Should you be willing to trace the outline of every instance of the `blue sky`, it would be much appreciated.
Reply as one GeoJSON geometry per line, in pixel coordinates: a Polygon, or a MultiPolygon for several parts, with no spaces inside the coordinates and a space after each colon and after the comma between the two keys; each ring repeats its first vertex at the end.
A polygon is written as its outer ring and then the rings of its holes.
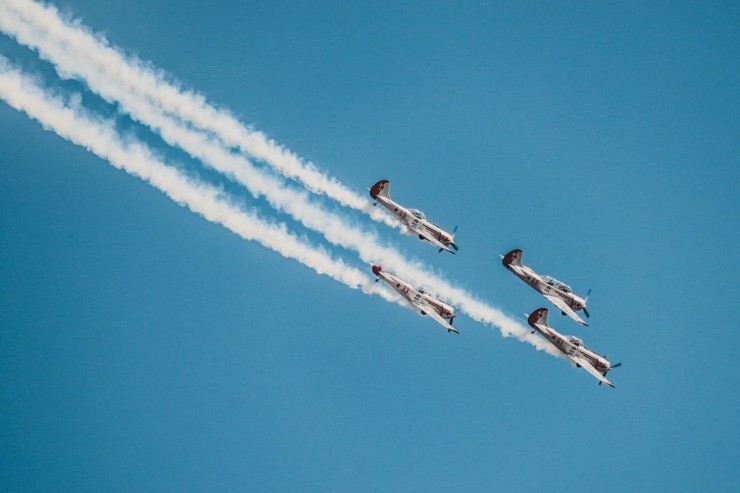
{"type": "MultiPolygon", "coordinates": [[[[650,4],[484,2],[480,3],[362,3],[133,2],[77,1],[56,4],[130,53],[149,61],[360,192],[382,177],[392,180],[395,200],[422,209],[441,226],[458,226],[459,256],[446,255],[380,225],[360,223],[514,317],[547,304],[503,268],[497,255],[516,247],[524,249],[526,264],[570,283],[579,293],[591,288],[589,329],[553,315],[550,325],[624,365],[609,375],[617,389],[600,388],[588,374],[462,316],[456,322],[461,336],[448,335],[429,320],[347,288],[201,219],[141,182],[49,132],[3,103],[0,109],[0,489],[11,491],[436,491],[737,490],[739,445],[736,308],[740,113],[739,8],[733,3],[658,2],[650,4]]],[[[61,89],[85,89],[81,84],[61,83],[33,52],[0,35],[0,53],[61,89]]],[[[185,158],[137,128],[157,149],[179,162],[185,158]]],[[[115,109],[87,94],[89,106],[112,115],[115,109]]],[[[332,250],[364,268],[351,252],[332,250]]]]}

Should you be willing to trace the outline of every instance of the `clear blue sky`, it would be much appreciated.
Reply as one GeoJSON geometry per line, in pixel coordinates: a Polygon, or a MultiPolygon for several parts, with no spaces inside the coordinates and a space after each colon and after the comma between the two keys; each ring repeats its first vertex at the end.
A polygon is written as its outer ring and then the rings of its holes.
{"type": "MultiPolygon", "coordinates": [[[[148,186],[52,134],[2,103],[0,112],[0,491],[739,491],[738,305],[739,267],[740,8],[733,2],[529,2],[431,3],[363,2],[115,2],[91,0],[57,3],[119,46],[158,66],[361,192],[381,177],[392,180],[397,201],[421,208],[440,226],[459,226],[460,255],[453,257],[379,227],[389,241],[514,316],[546,304],[501,266],[498,254],[520,246],[529,266],[563,279],[581,293],[590,288],[591,327],[585,330],[564,317],[551,317],[551,324],[624,365],[609,374],[617,389],[600,388],[588,374],[461,316],[459,336],[449,335],[425,318],[346,288],[197,217],[148,186]]],[[[0,52],[31,72],[52,73],[34,54],[0,34],[0,52]]]]}

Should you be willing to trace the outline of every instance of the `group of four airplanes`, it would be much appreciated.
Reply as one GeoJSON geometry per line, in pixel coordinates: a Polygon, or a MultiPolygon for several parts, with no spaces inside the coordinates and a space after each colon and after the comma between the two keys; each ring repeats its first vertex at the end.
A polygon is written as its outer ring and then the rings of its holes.
{"type": "MultiPolygon", "coordinates": [[[[586,305],[588,296],[582,298],[572,292],[569,286],[548,276],[541,276],[522,263],[523,250],[515,249],[502,256],[502,264],[516,276],[540,293],[561,311],[583,326],[589,325],[576,313],[582,310],[588,319],[589,315],[586,305]]],[[[583,368],[602,383],[615,387],[605,376],[612,369],[622,365],[620,363],[612,364],[604,357],[585,347],[580,339],[574,336],[564,336],[547,325],[548,309],[540,308],[528,315],[528,322],[532,329],[540,334],[562,352],[576,367],[583,368]]],[[[438,247],[440,251],[457,252],[458,247],[454,242],[454,232],[450,234],[427,220],[424,214],[416,209],[408,209],[393,201],[390,196],[390,181],[381,179],[369,189],[370,196],[374,199],[375,205],[380,204],[390,213],[405,225],[409,232],[418,236],[420,240],[427,241],[438,247]]],[[[430,316],[450,332],[459,333],[452,325],[455,315],[454,308],[430,295],[421,288],[416,289],[411,285],[394,275],[383,271],[381,265],[372,265],[372,271],[377,277],[376,281],[382,280],[394,289],[424,315],[430,316]]]]}

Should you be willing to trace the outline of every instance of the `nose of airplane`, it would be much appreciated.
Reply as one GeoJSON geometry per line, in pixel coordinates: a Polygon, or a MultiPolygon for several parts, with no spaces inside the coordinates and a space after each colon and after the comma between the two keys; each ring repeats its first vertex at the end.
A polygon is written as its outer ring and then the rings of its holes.
{"type": "Polygon", "coordinates": [[[373,265],[372,268],[372,272],[377,276],[382,269],[381,266],[377,265],[373,265]]]}

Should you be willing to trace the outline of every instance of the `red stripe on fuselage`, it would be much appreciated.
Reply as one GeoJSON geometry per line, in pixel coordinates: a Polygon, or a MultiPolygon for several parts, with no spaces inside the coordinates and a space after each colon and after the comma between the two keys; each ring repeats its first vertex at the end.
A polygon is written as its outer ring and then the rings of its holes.
{"type": "Polygon", "coordinates": [[[449,241],[449,239],[440,232],[442,230],[437,230],[425,224],[424,227],[430,232],[439,240],[444,243],[449,241]]]}
{"type": "Polygon", "coordinates": [[[441,314],[443,311],[447,311],[447,308],[443,307],[441,304],[428,300],[426,300],[428,304],[434,307],[441,316],[441,314]]]}

